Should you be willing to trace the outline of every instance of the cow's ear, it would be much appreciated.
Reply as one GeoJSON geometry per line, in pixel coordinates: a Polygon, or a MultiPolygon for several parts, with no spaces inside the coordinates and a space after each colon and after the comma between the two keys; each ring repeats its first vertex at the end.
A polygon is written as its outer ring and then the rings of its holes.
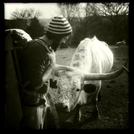
{"type": "Polygon", "coordinates": [[[95,91],[96,90],[96,86],[92,84],[84,84],[84,90],[86,93],[90,93],[95,91]]]}
{"type": "Polygon", "coordinates": [[[50,79],[50,87],[53,88],[57,88],[57,81],[55,80],[50,79]]]}

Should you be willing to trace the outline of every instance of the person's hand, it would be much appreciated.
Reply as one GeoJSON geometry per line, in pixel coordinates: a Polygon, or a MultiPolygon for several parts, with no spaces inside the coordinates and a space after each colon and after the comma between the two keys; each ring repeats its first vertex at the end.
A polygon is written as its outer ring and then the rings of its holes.
{"type": "Polygon", "coordinates": [[[53,52],[53,49],[51,53],[48,53],[48,56],[50,60],[52,66],[55,66],[56,62],[56,56],[54,50],[53,52]]]}

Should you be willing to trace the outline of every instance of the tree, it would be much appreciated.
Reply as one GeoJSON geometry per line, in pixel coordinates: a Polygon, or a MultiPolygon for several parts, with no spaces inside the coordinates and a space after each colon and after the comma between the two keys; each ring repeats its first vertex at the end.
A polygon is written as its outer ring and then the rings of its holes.
{"type": "Polygon", "coordinates": [[[34,8],[29,8],[31,9],[23,9],[17,10],[16,8],[16,11],[12,12],[11,15],[11,19],[14,20],[20,20],[24,22],[22,23],[26,23],[24,24],[28,25],[30,24],[30,19],[35,18],[33,17],[39,18],[40,15],[41,17],[41,12],[38,10],[34,10],[34,8]]]}
{"type": "MultiPolygon", "coordinates": [[[[115,41],[116,42],[117,42],[119,37],[118,37],[120,33],[121,26],[123,25],[124,21],[125,19],[126,21],[126,16],[128,16],[129,12],[129,3],[100,3],[96,6],[99,14],[104,16],[111,21],[111,22],[113,26],[113,34],[115,41]]],[[[126,28],[129,26],[125,25],[124,29],[128,29],[126,28]]]]}
{"type": "Polygon", "coordinates": [[[71,23],[71,21],[75,18],[73,17],[77,17],[75,15],[79,8],[79,3],[59,3],[57,4],[61,11],[61,14],[65,17],[66,17],[69,22],[71,23]]]}
{"type": "Polygon", "coordinates": [[[26,32],[30,34],[30,35],[33,39],[44,35],[44,26],[41,25],[38,19],[38,18],[35,17],[33,18],[32,19],[29,26],[28,26],[26,31],[28,31],[26,32]]]}
{"type": "Polygon", "coordinates": [[[128,21],[127,17],[128,13],[128,3],[85,3],[85,5],[83,7],[81,4],[81,6],[77,12],[79,19],[79,23],[76,24],[79,24],[75,30],[75,31],[72,44],[74,44],[78,45],[77,43],[79,43],[80,41],[81,40],[86,37],[92,37],[95,35],[101,40],[103,40],[111,44],[113,44],[117,42],[119,40],[127,40],[128,36],[127,37],[128,31],[128,21]],[[81,13],[82,11],[82,15],[81,13]],[[77,42],[75,43],[73,42],[77,42]]]}
{"type": "Polygon", "coordinates": [[[82,3],[79,7],[79,10],[77,11],[77,15],[79,19],[78,20],[80,21],[76,24],[78,24],[74,32],[74,36],[72,40],[72,44],[74,45],[78,45],[81,40],[87,37],[92,37],[94,36],[96,31],[95,31],[98,27],[99,25],[96,24],[98,23],[100,18],[99,17],[95,4],[96,3],[85,3],[83,6],[82,3]]]}
{"type": "Polygon", "coordinates": [[[85,8],[84,6],[83,18],[80,23],[82,26],[83,24],[83,29],[85,29],[84,32],[85,37],[88,36],[89,36],[89,33],[91,36],[92,33],[91,32],[94,28],[92,30],[92,27],[94,23],[95,22],[97,22],[95,21],[99,19],[98,15],[99,16],[96,8],[95,3],[86,3],[85,8]],[[90,33],[89,32],[90,30],[90,33]]]}
{"type": "Polygon", "coordinates": [[[76,13],[79,9],[79,4],[81,3],[57,3],[58,6],[62,15],[66,18],[67,18],[67,19],[71,25],[73,30],[73,33],[72,34],[67,41],[65,45],[64,43],[64,47],[66,45],[67,48],[71,43],[72,37],[73,39],[73,34],[75,30],[74,24],[75,25],[76,25],[75,21],[76,23],[76,13]]]}
{"type": "Polygon", "coordinates": [[[14,11],[11,15],[11,19],[18,21],[18,20],[22,22],[21,23],[25,24],[27,27],[26,29],[22,29],[24,30],[29,34],[30,34],[31,37],[34,38],[41,36],[44,34],[44,26],[40,24],[39,19],[40,15],[41,17],[41,12],[39,10],[35,10],[32,8],[28,9],[23,9],[14,11]]]}

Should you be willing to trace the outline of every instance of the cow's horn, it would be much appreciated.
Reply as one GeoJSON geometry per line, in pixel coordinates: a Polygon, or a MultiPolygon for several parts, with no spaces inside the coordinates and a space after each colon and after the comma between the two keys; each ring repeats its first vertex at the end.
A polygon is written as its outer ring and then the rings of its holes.
{"type": "Polygon", "coordinates": [[[96,73],[84,74],[84,80],[109,80],[117,77],[123,73],[124,71],[124,67],[121,67],[121,68],[114,72],[108,73],[96,73]]]}
{"type": "Polygon", "coordinates": [[[123,67],[128,74],[129,72],[129,70],[125,67],[123,65],[123,67]]]}
{"type": "Polygon", "coordinates": [[[127,60],[123,67],[127,74],[129,75],[129,71],[127,67],[126,67],[128,63],[128,60],[127,60]]]}
{"type": "Polygon", "coordinates": [[[54,73],[57,77],[58,76],[58,72],[62,70],[71,71],[75,71],[75,69],[74,68],[69,66],[61,65],[56,64],[54,68],[54,73]]]}
{"type": "Polygon", "coordinates": [[[125,69],[126,72],[126,66],[128,62],[127,60],[124,65],[125,66],[123,66],[119,69],[113,72],[109,73],[96,73],[84,74],[84,80],[109,80],[117,77],[123,73],[125,69]]]}

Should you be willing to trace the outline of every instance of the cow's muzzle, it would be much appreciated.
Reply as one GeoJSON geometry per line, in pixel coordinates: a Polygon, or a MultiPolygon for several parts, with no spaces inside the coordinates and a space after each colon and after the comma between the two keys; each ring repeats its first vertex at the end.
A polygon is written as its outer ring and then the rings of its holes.
{"type": "Polygon", "coordinates": [[[69,110],[68,106],[62,103],[59,103],[55,104],[57,111],[66,113],[70,111],[69,110]]]}

